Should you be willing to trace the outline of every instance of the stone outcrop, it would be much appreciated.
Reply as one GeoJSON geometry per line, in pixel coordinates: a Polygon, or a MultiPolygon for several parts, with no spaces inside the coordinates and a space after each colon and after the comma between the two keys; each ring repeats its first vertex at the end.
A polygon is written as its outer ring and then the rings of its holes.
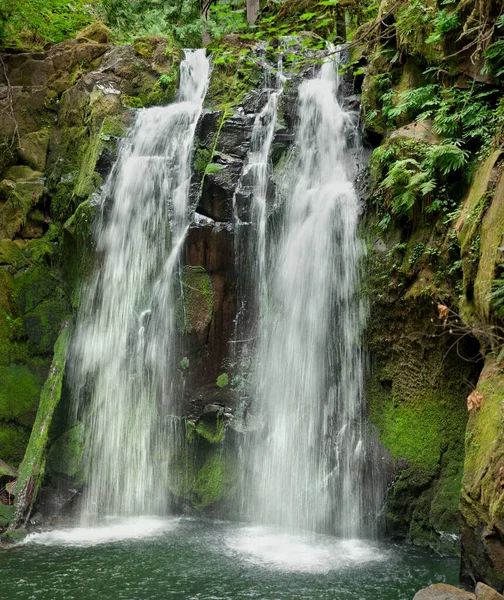
{"type": "Polygon", "coordinates": [[[416,593],[413,600],[476,600],[476,597],[473,593],[465,591],[447,584],[437,583],[423,589],[416,593]]]}

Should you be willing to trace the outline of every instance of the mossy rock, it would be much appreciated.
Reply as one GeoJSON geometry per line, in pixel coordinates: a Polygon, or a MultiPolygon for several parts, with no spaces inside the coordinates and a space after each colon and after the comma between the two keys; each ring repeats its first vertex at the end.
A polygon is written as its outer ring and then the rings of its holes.
{"type": "Polygon", "coordinates": [[[4,179],[0,184],[0,239],[12,239],[20,230],[24,224],[27,216],[30,211],[37,203],[42,195],[43,187],[42,173],[33,170],[28,167],[16,166],[9,169],[4,179]]]}
{"type": "Polygon", "coordinates": [[[7,543],[16,543],[22,541],[28,534],[27,529],[10,529],[6,531],[0,535],[0,540],[7,543]]]}
{"type": "MultiPolygon", "coordinates": [[[[478,365],[462,360],[447,338],[439,334],[440,326],[435,303],[416,290],[414,280],[418,265],[413,269],[408,256],[421,241],[425,246],[434,242],[432,230],[425,239],[423,231],[418,230],[403,246],[402,252],[392,252],[395,245],[401,238],[392,238],[391,252],[373,243],[368,254],[366,286],[371,310],[367,333],[368,348],[374,358],[374,368],[367,381],[367,394],[370,420],[376,427],[381,441],[402,469],[389,491],[385,519],[390,534],[409,535],[415,542],[427,544],[444,550],[442,532],[457,533],[457,509],[464,455],[463,441],[467,419],[466,399],[469,391],[468,381],[474,381],[478,374],[478,365]],[[411,288],[398,287],[398,282],[408,282],[411,288]],[[404,274],[399,268],[400,263],[405,261],[404,274]]],[[[473,341],[466,350],[461,345],[457,350],[472,357],[478,345],[473,341]]],[[[446,281],[443,293],[448,299],[451,292],[446,281]]]]}
{"type": "Polygon", "coordinates": [[[39,265],[28,268],[15,278],[14,295],[14,301],[17,309],[20,314],[25,314],[35,309],[42,301],[50,296],[58,286],[58,280],[47,266],[43,265],[39,265]]]}
{"type": "Polygon", "coordinates": [[[488,356],[476,388],[482,399],[480,409],[473,408],[469,416],[465,441],[465,458],[460,507],[461,521],[462,562],[461,573],[462,581],[484,580],[497,589],[504,589],[504,519],[504,408],[503,404],[504,392],[504,375],[492,356],[488,356]]]}
{"type": "MultiPolygon", "coordinates": [[[[474,177],[473,182],[465,199],[461,214],[456,224],[456,228],[460,244],[463,269],[463,285],[466,302],[466,312],[470,313],[470,307],[474,302],[474,291],[475,281],[479,268],[481,236],[481,224],[489,203],[489,192],[491,188],[496,165],[502,154],[502,149],[493,152],[480,167],[474,177]]],[[[488,299],[481,295],[482,289],[488,288],[488,279],[492,277],[495,266],[495,259],[491,260],[489,254],[494,254],[486,245],[486,260],[482,265],[479,282],[479,292],[477,301],[478,307],[483,313],[488,315],[488,299]]],[[[497,234],[488,231],[489,226],[498,230],[498,224],[489,224],[487,219],[485,234],[487,242],[492,242],[497,234]]],[[[498,219],[501,211],[498,198],[494,208],[494,217],[498,219]]],[[[468,319],[472,318],[467,314],[468,319]]]]}
{"type": "Polygon", "coordinates": [[[17,527],[23,520],[35,501],[44,475],[48,448],[49,434],[54,413],[60,402],[68,348],[70,337],[70,326],[65,323],[54,346],[54,355],[48,375],[41,392],[37,413],[30,437],[19,471],[15,492],[15,513],[11,525],[12,529],[17,527]]]}
{"type": "Polygon", "coordinates": [[[52,297],[41,302],[34,310],[27,313],[23,316],[23,327],[32,347],[33,351],[40,355],[50,355],[60,330],[62,323],[71,315],[71,307],[62,289],[58,288],[58,293],[52,297]]]}
{"type": "MultiPolygon", "coordinates": [[[[37,408],[41,385],[40,377],[33,374],[26,365],[17,365],[13,364],[6,367],[0,367],[0,420],[7,422],[12,422],[30,428],[34,420],[37,408]]],[[[3,459],[8,461],[4,456],[3,459]]]]}
{"type": "Polygon", "coordinates": [[[62,475],[73,478],[76,483],[82,483],[84,479],[83,463],[85,442],[85,429],[83,424],[79,423],[71,429],[59,437],[52,445],[48,453],[47,460],[47,469],[50,475],[62,475]]]}
{"type": "Polygon", "coordinates": [[[232,498],[238,484],[237,469],[230,454],[222,450],[210,454],[196,474],[193,490],[196,496],[196,506],[200,509],[206,509],[216,504],[232,498]]]}
{"type": "Polygon", "coordinates": [[[504,242],[504,178],[502,174],[489,200],[489,205],[482,219],[480,231],[479,256],[478,268],[474,284],[474,300],[476,311],[480,317],[489,320],[491,310],[490,299],[493,288],[493,283],[497,274],[497,269],[504,265],[502,249],[504,242]]]}
{"type": "Polygon", "coordinates": [[[44,172],[46,165],[46,160],[49,142],[50,132],[49,128],[38,131],[29,133],[20,138],[19,148],[17,150],[18,156],[21,162],[27,165],[36,171],[44,172]]]}
{"type": "Polygon", "coordinates": [[[203,415],[197,422],[195,426],[195,430],[197,434],[211,444],[219,444],[224,441],[225,433],[225,426],[221,415],[219,414],[210,413],[209,415],[203,415]]]}
{"type": "Polygon", "coordinates": [[[79,306],[82,283],[91,272],[95,258],[93,230],[96,217],[97,207],[88,200],[79,205],[76,211],[64,225],[63,248],[63,267],[67,292],[71,300],[71,305],[75,309],[79,306]]]}
{"type": "Polygon", "coordinates": [[[0,240],[0,266],[6,266],[11,268],[10,271],[15,272],[17,271],[26,265],[26,260],[22,251],[20,248],[20,244],[8,239],[0,240]]]}
{"type": "Polygon", "coordinates": [[[0,503],[0,529],[8,526],[14,514],[14,506],[10,505],[7,505],[0,503]]]}
{"type": "Polygon", "coordinates": [[[213,314],[213,308],[214,296],[211,278],[203,267],[195,266],[185,266],[181,272],[182,294],[177,311],[178,315],[179,327],[184,333],[203,331],[210,322],[213,314]]]}
{"type": "Polygon", "coordinates": [[[76,39],[79,41],[89,41],[98,43],[105,44],[109,43],[110,39],[110,30],[102,23],[96,22],[91,24],[83,30],[77,34],[76,39]]]}
{"type": "Polygon", "coordinates": [[[30,430],[12,423],[8,423],[0,421],[0,439],[1,459],[10,464],[18,465],[22,460],[30,435],[30,430]]]}

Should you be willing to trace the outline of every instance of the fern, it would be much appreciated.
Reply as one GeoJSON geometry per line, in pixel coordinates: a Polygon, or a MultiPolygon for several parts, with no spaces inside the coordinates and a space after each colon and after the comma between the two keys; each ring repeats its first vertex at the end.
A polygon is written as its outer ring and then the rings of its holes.
{"type": "Polygon", "coordinates": [[[398,117],[408,112],[412,112],[425,111],[426,108],[433,110],[439,106],[439,98],[437,97],[439,92],[439,86],[435,84],[431,84],[423,87],[411,89],[399,95],[399,103],[393,108],[389,110],[389,115],[394,118],[398,117]]]}
{"type": "Polygon", "coordinates": [[[467,162],[469,154],[467,151],[462,150],[453,144],[445,144],[441,145],[433,145],[426,156],[425,163],[429,170],[439,169],[443,175],[447,175],[462,168],[467,162]]]}
{"type": "Polygon", "coordinates": [[[433,44],[441,41],[446,33],[458,28],[460,25],[460,20],[457,12],[450,12],[443,8],[437,15],[433,22],[434,28],[433,32],[426,40],[426,44],[433,44]]]}
{"type": "Polygon", "coordinates": [[[496,316],[500,318],[504,318],[504,274],[498,279],[494,280],[490,297],[490,305],[493,309],[496,316]]]}

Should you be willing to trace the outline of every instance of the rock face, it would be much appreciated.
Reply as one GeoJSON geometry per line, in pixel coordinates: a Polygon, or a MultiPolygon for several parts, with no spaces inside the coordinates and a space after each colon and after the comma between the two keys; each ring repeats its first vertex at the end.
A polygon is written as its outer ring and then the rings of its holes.
{"type": "Polygon", "coordinates": [[[423,589],[416,593],[413,600],[475,600],[476,596],[472,593],[460,589],[450,585],[439,583],[440,584],[435,584],[423,589]]]}

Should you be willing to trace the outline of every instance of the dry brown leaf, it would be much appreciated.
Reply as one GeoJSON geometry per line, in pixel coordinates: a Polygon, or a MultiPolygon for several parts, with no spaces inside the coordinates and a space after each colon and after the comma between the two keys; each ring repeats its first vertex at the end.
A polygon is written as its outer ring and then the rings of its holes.
{"type": "Polygon", "coordinates": [[[473,390],[469,395],[467,399],[467,407],[469,412],[471,412],[475,407],[478,411],[479,410],[481,406],[483,398],[481,394],[475,390],[473,390]]]}
{"type": "Polygon", "coordinates": [[[448,307],[440,303],[437,307],[438,309],[438,315],[439,319],[443,319],[443,325],[446,326],[448,319],[449,310],[448,307]]]}

